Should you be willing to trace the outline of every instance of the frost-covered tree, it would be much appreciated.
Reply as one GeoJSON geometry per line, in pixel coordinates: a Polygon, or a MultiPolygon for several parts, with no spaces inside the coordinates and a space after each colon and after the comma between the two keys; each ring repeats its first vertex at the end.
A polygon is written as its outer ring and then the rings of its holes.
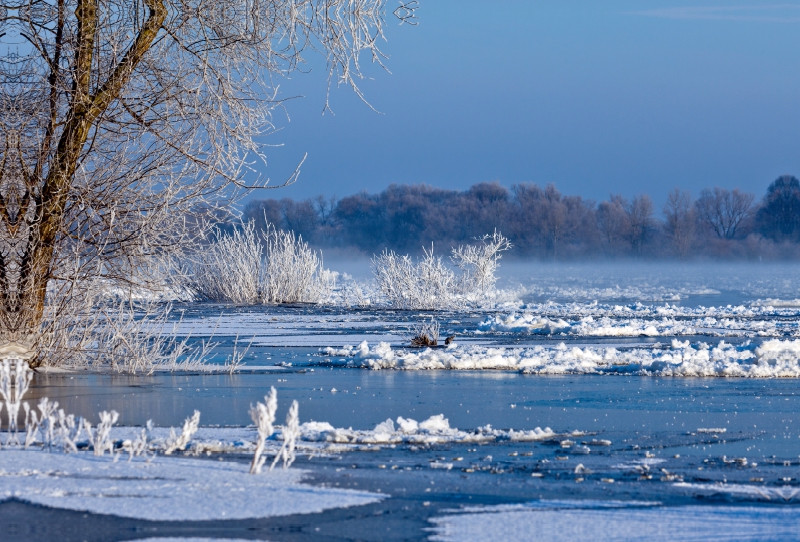
{"type": "MultiPolygon", "coordinates": [[[[258,138],[273,130],[272,110],[280,104],[277,79],[296,70],[313,51],[325,57],[331,81],[357,88],[362,53],[380,63],[384,0],[18,0],[0,5],[0,311],[0,345],[35,352],[41,336],[78,300],[79,305],[101,283],[124,289],[153,287],[163,279],[157,275],[202,232],[198,221],[187,220],[202,201],[211,209],[249,185],[264,185],[261,179],[247,179],[253,163],[263,158],[258,138]]],[[[398,13],[399,18],[410,21],[412,7],[398,13]]]]}

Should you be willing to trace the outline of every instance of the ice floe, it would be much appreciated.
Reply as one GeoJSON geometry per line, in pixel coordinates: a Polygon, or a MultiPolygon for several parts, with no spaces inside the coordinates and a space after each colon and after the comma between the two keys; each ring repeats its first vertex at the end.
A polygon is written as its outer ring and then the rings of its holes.
{"type": "Polygon", "coordinates": [[[702,342],[693,344],[688,341],[673,339],[669,347],[655,346],[651,348],[569,347],[564,343],[520,348],[452,345],[447,348],[428,348],[414,351],[394,349],[386,342],[370,347],[365,340],[357,347],[350,346],[342,349],[326,348],[321,351],[327,363],[340,366],[376,369],[426,370],[437,369],[464,370],[513,370],[531,374],[631,374],[661,376],[710,377],[800,377],[800,340],[768,340],[759,346],[749,343],[734,345],[724,342],[712,346],[702,342]]]}

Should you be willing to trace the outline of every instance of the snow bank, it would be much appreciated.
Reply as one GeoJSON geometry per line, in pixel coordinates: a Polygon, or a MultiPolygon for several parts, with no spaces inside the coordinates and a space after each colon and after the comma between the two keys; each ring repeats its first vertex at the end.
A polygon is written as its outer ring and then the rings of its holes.
{"type": "Polygon", "coordinates": [[[379,501],[386,496],[366,492],[309,486],[300,482],[305,471],[279,469],[263,475],[249,475],[247,464],[207,460],[158,457],[150,463],[140,460],[114,462],[107,457],[96,457],[87,453],[69,454],[13,450],[0,450],[0,496],[58,508],[143,519],[177,521],[261,518],[301,513],[312,513],[334,508],[363,505],[379,501]]]}
{"type": "Polygon", "coordinates": [[[380,369],[422,370],[429,369],[472,370],[513,370],[531,374],[606,374],[612,373],[658,376],[711,377],[800,377],[800,340],[783,341],[769,340],[756,347],[748,342],[738,347],[721,341],[717,346],[673,339],[670,347],[621,349],[596,347],[569,347],[564,343],[554,346],[537,346],[526,348],[515,348],[472,346],[453,346],[442,349],[427,349],[415,351],[393,350],[387,342],[370,348],[366,341],[355,347],[340,349],[326,348],[322,352],[328,363],[341,366],[380,369]]]}
{"type": "Polygon", "coordinates": [[[352,444],[432,444],[455,443],[478,443],[500,441],[513,441],[520,442],[541,440],[551,438],[556,434],[548,427],[543,430],[539,427],[528,431],[502,430],[494,429],[489,425],[470,431],[463,431],[450,427],[449,421],[440,413],[421,422],[401,417],[397,417],[396,424],[390,418],[379,424],[371,431],[336,428],[325,422],[308,422],[301,426],[301,439],[307,441],[352,444]]]}

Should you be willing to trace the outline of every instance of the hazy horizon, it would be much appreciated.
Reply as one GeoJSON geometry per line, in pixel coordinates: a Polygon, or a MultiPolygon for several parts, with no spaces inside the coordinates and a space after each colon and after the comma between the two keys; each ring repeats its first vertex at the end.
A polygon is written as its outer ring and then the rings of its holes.
{"type": "Polygon", "coordinates": [[[324,65],[310,65],[310,74],[299,74],[282,85],[283,97],[306,95],[286,104],[291,123],[280,115],[275,119],[282,130],[265,141],[282,147],[266,149],[270,165],[262,172],[276,182],[288,176],[306,151],[309,155],[297,184],[275,192],[258,191],[252,197],[304,198],[318,193],[344,195],[365,189],[374,193],[393,183],[406,184],[426,183],[443,188],[463,189],[477,182],[497,181],[506,186],[521,182],[556,183],[563,193],[577,193],[599,200],[615,192],[627,197],[648,191],[659,206],[673,186],[697,192],[696,187],[720,186],[760,193],[780,174],[800,174],[800,134],[796,128],[800,121],[800,72],[796,71],[800,53],[800,4],[773,4],[729,1],[696,6],[686,3],[615,1],[601,3],[534,3],[507,0],[487,5],[469,0],[457,4],[421,1],[418,26],[389,24],[386,29],[389,74],[375,67],[361,86],[378,113],[372,111],[345,88],[333,89],[330,102],[335,113],[322,115],[325,91],[324,65]]]}

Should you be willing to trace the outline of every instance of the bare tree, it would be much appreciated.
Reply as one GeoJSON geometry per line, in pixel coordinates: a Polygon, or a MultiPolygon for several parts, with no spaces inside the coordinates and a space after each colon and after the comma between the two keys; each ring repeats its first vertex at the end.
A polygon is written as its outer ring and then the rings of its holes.
{"type": "Polygon", "coordinates": [[[101,280],[125,288],[157,287],[171,262],[203,231],[187,228],[184,219],[200,201],[216,208],[248,186],[265,186],[266,179],[248,180],[255,162],[264,158],[258,139],[273,130],[272,113],[281,103],[276,79],[297,69],[309,51],[318,51],[326,58],[330,80],[356,88],[362,52],[380,64],[384,0],[21,0],[0,9],[3,32],[0,41],[0,283],[0,344],[14,344],[34,352],[41,338],[71,300],[80,299],[101,280]]]}
{"type": "Polygon", "coordinates": [[[731,191],[717,187],[712,190],[704,189],[695,205],[700,220],[715,232],[719,238],[732,239],[736,236],[737,230],[742,223],[752,215],[754,195],[742,192],[738,188],[731,191]]]}
{"type": "Polygon", "coordinates": [[[630,221],[626,209],[628,203],[621,195],[612,195],[608,201],[604,201],[599,204],[596,212],[597,226],[600,233],[601,241],[605,254],[609,256],[617,255],[620,252],[622,244],[629,234],[630,228],[630,221]]]}
{"type": "Polygon", "coordinates": [[[689,193],[676,188],[668,194],[668,198],[663,210],[665,221],[664,225],[666,233],[670,240],[675,254],[681,259],[686,259],[690,252],[696,236],[696,228],[697,216],[689,193]]]}
{"type": "Polygon", "coordinates": [[[653,205],[652,201],[648,195],[645,194],[640,196],[636,196],[625,208],[628,218],[629,229],[628,232],[628,238],[632,251],[635,256],[641,256],[643,247],[648,237],[652,232],[655,226],[653,218],[653,205]]]}

